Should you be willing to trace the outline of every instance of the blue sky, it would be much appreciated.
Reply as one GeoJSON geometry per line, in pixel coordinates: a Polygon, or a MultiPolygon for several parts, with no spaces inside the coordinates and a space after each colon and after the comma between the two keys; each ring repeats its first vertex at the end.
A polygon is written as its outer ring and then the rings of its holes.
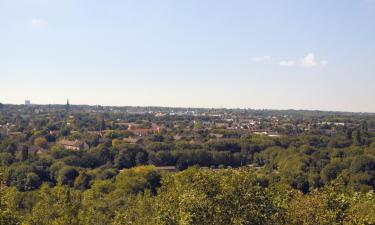
{"type": "Polygon", "coordinates": [[[187,1],[165,0],[110,0],[104,1],[90,0],[0,0],[0,102],[21,104],[26,98],[35,103],[64,103],[68,97],[72,104],[131,105],[179,106],[204,107],[239,107],[285,109],[314,109],[375,112],[375,0],[264,0],[260,1],[246,0],[191,0],[187,1]]]}

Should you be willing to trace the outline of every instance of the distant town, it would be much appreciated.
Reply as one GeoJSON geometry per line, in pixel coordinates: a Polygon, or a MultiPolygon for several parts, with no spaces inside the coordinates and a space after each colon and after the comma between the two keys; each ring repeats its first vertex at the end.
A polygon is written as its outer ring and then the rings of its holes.
{"type": "MultiPolygon", "coordinates": [[[[261,216],[253,224],[263,224],[265,215],[270,224],[278,224],[284,217],[288,221],[296,220],[295,212],[304,213],[303,208],[306,204],[313,210],[317,202],[309,200],[317,196],[326,205],[319,207],[325,216],[325,207],[338,213],[345,214],[348,220],[354,215],[350,210],[365,206],[370,210],[375,201],[372,194],[375,186],[375,114],[361,113],[292,110],[220,109],[210,108],[124,107],[71,105],[68,99],[64,105],[37,105],[28,100],[22,105],[0,104],[0,196],[13,204],[6,209],[15,221],[29,221],[28,224],[48,224],[52,221],[64,219],[63,224],[131,224],[122,214],[139,215],[131,218],[139,224],[170,224],[169,212],[175,212],[187,198],[188,206],[201,204],[201,195],[206,201],[217,201],[221,203],[204,202],[204,206],[212,204],[228,212],[238,200],[223,204],[226,198],[253,199],[239,205],[256,204],[259,209],[256,213],[261,216]],[[331,201],[346,205],[332,209],[331,201]],[[145,209],[151,209],[152,218],[146,217],[145,209]],[[270,208],[282,218],[266,213],[270,208]],[[46,217],[39,217],[47,211],[54,213],[46,217]],[[279,205],[279,197],[289,204],[279,205]],[[221,199],[212,200],[212,192],[221,199]],[[175,200],[181,204],[174,208],[175,200]],[[127,207],[139,204],[140,208],[127,207]],[[158,215],[166,216],[166,221],[158,215]],[[95,216],[100,211],[100,217],[95,216]]],[[[249,214],[252,222],[254,218],[250,205],[248,210],[236,212],[236,219],[249,214]]],[[[232,219],[220,213],[220,218],[232,219]]],[[[232,224],[219,222],[213,224],[232,224]]],[[[363,218],[367,219],[368,211],[363,218]]]]}
{"type": "MultiPolygon", "coordinates": [[[[33,115],[40,116],[45,115],[47,119],[55,121],[54,113],[68,113],[69,116],[60,121],[64,127],[70,127],[70,133],[83,132],[96,133],[102,136],[107,132],[116,131],[128,131],[132,138],[125,138],[124,141],[136,142],[154,134],[162,132],[173,132],[174,140],[188,140],[192,142],[199,142],[205,139],[220,139],[227,138],[230,133],[240,136],[254,134],[272,137],[278,137],[285,135],[317,134],[322,135],[334,135],[341,131],[349,128],[354,129],[366,122],[370,132],[374,132],[375,120],[366,121],[370,118],[375,118],[375,114],[367,113],[333,112],[297,110],[268,110],[234,109],[184,108],[152,107],[121,107],[78,105],[70,105],[68,100],[66,105],[32,105],[30,100],[25,100],[25,105],[3,105],[10,111],[25,120],[29,120],[33,115]],[[105,126],[85,126],[75,130],[77,123],[84,114],[90,117],[99,116],[104,122],[105,126]],[[206,130],[204,134],[197,136],[193,130],[206,130]]],[[[19,134],[22,128],[11,120],[0,123],[1,134],[13,136],[19,134]]],[[[51,129],[50,133],[55,134],[60,131],[51,129]]]]}

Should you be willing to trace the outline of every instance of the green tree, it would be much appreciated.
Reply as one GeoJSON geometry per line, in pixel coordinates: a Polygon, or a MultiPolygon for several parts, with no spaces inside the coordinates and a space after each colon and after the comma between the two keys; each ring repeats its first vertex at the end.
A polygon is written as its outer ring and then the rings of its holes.
{"type": "Polygon", "coordinates": [[[364,143],[363,142],[361,132],[362,131],[358,130],[355,132],[354,143],[355,145],[360,146],[364,143]]]}
{"type": "Polygon", "coordinates": [[[102,131],[106,129],[106,124],[104,118],[102,118],[101,120],[100,127],[101,132],[102,131]]]}
{"type": "Polygon", "coordinates": [[[47,146],[47,141],[45,137],[39,137],[35,139],[34,142],[35,145],[40,147],[42,148],[46,148],[47,146]]]}
{"type": "Polygon", "coordinates": [[[50,188],[46,185],[43,185],[41,189],[38,192],[38,196],[39,200],[33,208],[31,212],[26,219],[26,224],[33,225],[63,225],[67,224],[72,225],[78,225],[79,221],[78,214],[80,206],[80,192],[74,190],[68,187],[60,187],[50,188]]]}
{"type": "Polygon", "coordinates": [[[338,225],[342,224],[345,217],[345,213],[349,206],[345,196],[342,195],[340,191],[333,186],[332,186],[320,191],[314,191],[308,194],[296,193],[294,195],[289,203],[285,212],[285,219],[287,224],[294,225],[298,225],[302,224],[307,225],[317,225],[315,224],[324,225],[338,225]]]}
{"type": "Polygon", "coordinates": [[[118,190],[126,194],[137,194],[145,191],[145,189],[151,190],[152,193],[156,193],[156,188],[160,186],[160,181],[161,177],[159,173],[155,169],[155,167],[151,166],[140,166],[129,169],[126,169],[117,175],[115,184],[117,189],[118,190]]]}
{"type": "Polygon", "coordinates": [[[356,193],[351,197],[350,201],[351,207],[348,209],[346,217],[344,221],[344,225],[353,225],[351,224],[360,225],[368,225],[375,224],[375,195],[374,191],[371,191],[367,193],[356,193]]]}
{"type": "Polygon", "coordinates": [[[20,225],[21,223],[20,218],[13,212],[9,206],[9,202],[7,198],[6,197],[6,187],[3,186],[3,183],[2,176],[0,173],[0,225],[20,225]]]}
{"type": "Polygon", "coordinates": [[[277,210],[277,206],[272,201],[271,193],[258,185],[253,173],[247,169],[235,170],[223,170],[215,172],[211,170],[206,170],[188,169],[171,178],[164,180],[163,185],[155,200],[154,219],[154,224],[215,224],[219,225],[236,224],[275,224],[276,221],[274,217],[277,210]]]}
{"type": "Polygon", "coordinates": [[[346,137],[348,140],[352,140],[352,136],[353,130],[349,128],[346,130],[346,137]]]}
{"type": "Polygon", "coordinates": [[[13,164],[8,168],[7,168],[4,174],[4,180],[6,185],[9,186],[14,186],[19,190],[21,191],[30,190],[29,182],[31,178],[32,177],[28,177],[29,174],[31,176],[30,172],[31,173],[32,173],[36,175],[34,172],[34,168],[32,166],[24,164],[13,164]]]}
{"type": "Polygon", "coordinates": [[[85,225],[89,225],[93,224],[98,225],[105,225],[110,224],[115,216],[116,211],[120,210],[120,207],[124,205],[124,201],[119,201],[119,198],[112,198],[113,193],[115,189],[114,185],[111,181],[107,180],[97,180],[93,182],[93,183],[90,189],[89,189],[83,193],[82,200],[81,204],[82,204],[79,214],[80,222],[85,225]]]}
{"type": "Polygon", "coordinates": [[[39,176],[35,173],[31,172],[26,175],[25,186],[25,190],[33,190],[39,188],[40,184],[41,186],[41,181],[39,176]]]}
{"type": "Polygon", "coordinates": [[[0,152],[0,166],[7,166],[11,165],[14,161],[14,157],[11,153],[5,152],[0,152]]]}
{"type": "Polygon", "coordinates": [[[92,176],[88,174],[84,171],[82,171],[76,179],[75,177],[74,186],[74,187],[80,190],[85,190],[89,188],[90,187],[91,179],[92,181],[92,176]]]}
{"type": "Polygon", "coordinates": [[[58,172],[58,176],[57,178],[58,184],[63,185],[67,185],[71,187],[74,185],[74,182],[76,178],[79,174],[79,172],[74,168],[75,167],[65,166],[58,172]]]}
{"type": "Polygon", "coordinates": [[[20,160],[22,161],[26,161],[27,160],[29,155],[28,154],[28,147],[27,145],[23,145],[21,148],[20,160]]]}
{"type": "Polygon", "coordinates": [[[344,168],[344,166],[339,162],[332,162],[325,167],[323,169],[321,172],[321,175],[323,183],[328,183],[333,180],[337,178],[337,177],[344,168]]]}

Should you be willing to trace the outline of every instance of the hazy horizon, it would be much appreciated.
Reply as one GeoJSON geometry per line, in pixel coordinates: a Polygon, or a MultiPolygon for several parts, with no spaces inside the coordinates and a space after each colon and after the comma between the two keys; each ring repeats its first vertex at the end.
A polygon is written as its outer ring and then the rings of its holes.
{"type": "Polygon", "coordinates": [[[28,99],[37,104],[65,104],[67,97],[74,104],[121,106],[149,106],[223,108],[284,109],[359,112],[375,112],[375,0],[313,1],[306,0],[264,1],[240,0],[230,1],[196,1],[178,2],[170,0],[154,1],[127,1],[111,0],[107,1],[59,0],[0,0],[0,103],[22,104],[28,99]]]}
{"type": "MultiPolygon", "coordinates": [[[[142,107],[146,108],[149,107],[153,107],[158,108],[156,107],[165,108],[179,108],[202,109],[228,109],[226,110],[236,109],[259,110],[259,111],[263,110],[270,111],[286,111],[290,110],[299,111],[318,111],[327,112],[350,113],[357,113],[374,114],[375,112],[361,111],[346,111],[338,110],[322,109],[318,109],[296,108],[262,108],[240,107],[214,107],[196,106],[180,105],[182,106],[164,105],[120,105],[92,104],[78,103],[74,103],[68,102],[72,106],[88,106],[93,107],[97,106],[108,107],[142,107]]],[[[66,105],[66,101],[65,103],[37,103],[31,102],[30,105],[33,106],[42,106],[55,105],[62,106],[66,105]]],[[[25,102],[21,103],[14,103],[0,102],[0,103],[10,105],[25,105],[25,102]]]]}

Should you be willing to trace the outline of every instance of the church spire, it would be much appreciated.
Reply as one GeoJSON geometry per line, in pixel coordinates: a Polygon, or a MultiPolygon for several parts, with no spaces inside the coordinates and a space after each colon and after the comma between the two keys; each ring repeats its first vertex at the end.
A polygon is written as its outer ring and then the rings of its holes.
{"type": "Polygon", "coordinates": [[[66,108],[66,109],[68,112],[70,108],[69,99],[67,99],[66,108]]]}

